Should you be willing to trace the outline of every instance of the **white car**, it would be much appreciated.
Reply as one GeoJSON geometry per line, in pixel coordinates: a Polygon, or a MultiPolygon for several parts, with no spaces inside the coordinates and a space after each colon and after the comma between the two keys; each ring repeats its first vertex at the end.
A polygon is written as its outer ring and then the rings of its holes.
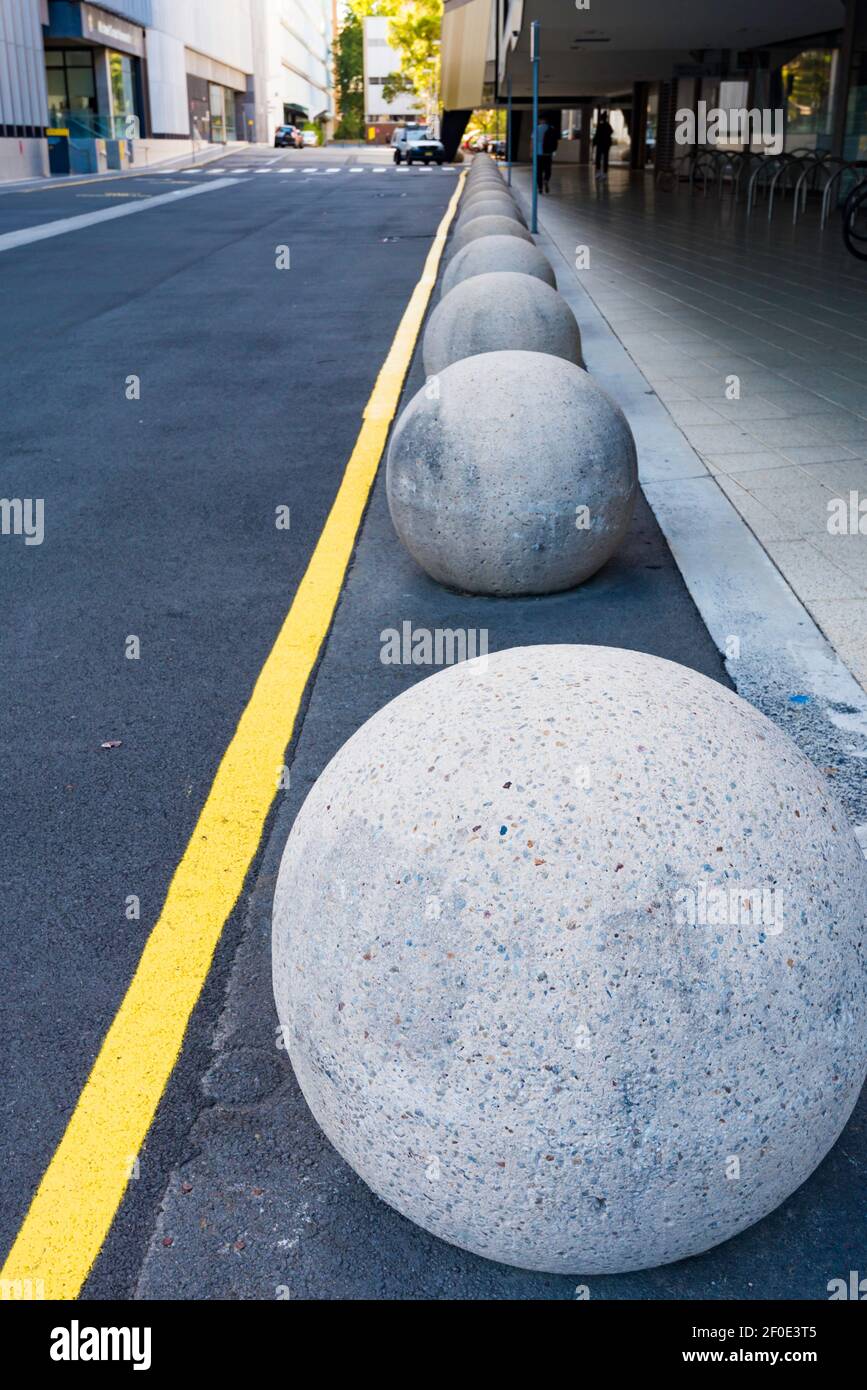
{"type": "Polygon", "coordinates": [[[304,129],[302,133],[303,144],[305,147],[318,146],[318,138],[316,130],[304,129]]]}
{"type": "Polygon", "coordinates": [[[434,137],[428,127],[418,124],[410,124],[396,129],[393,134],[391,142],[394,152],[394,162],[400,164],[404,159],[409,166],[415,161],[422,161],[426,166],[432,162],[442,165],[445,159],[444,145],[434,137]]]}

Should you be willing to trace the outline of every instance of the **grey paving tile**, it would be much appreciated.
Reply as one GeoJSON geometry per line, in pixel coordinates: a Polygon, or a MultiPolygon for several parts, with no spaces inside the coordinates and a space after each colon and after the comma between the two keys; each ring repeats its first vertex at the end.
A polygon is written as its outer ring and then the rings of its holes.
{"type": "Polygon", "coordinates": [[[867,590],[845,571],[841,569],[824,555],[808,540],[795,541],[768,541],[765,548],[784,575],[798,573],[798,592],[802,599],[840,599],[867,598],[867,590]]]}

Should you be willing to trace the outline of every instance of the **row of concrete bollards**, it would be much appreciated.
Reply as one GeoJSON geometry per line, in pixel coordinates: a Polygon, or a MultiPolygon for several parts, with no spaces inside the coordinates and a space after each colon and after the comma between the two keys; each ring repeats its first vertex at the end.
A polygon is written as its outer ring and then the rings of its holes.
{"type": "Polygon", "coordinates": [[[465,592],[501,595],[543,594],[576,586],[599,569],[614,554],[629,527],[638,488],[635,444],[623,412],[583,370],[580,331],[572,310],[556,289],[552,268],[526,229],[522,215],[493,162],[476,159],[469,174],[443,280],[441,300],[429,318],[422,346],[427,383],[406,406],[394,431],[388,455],[386,477],[389,506],[397,533],[418,564],[437,581],[465,592]]]}
{"type": "MultiPolygon", "coordinates": [[[[325,1134],[376,1195],[426,1230],[472,1253],[528,1269],[590,1276],[652,1267],[703,1252],[762,1218],[807,1179],[844,1126],[864,1081],[867,1004],[862,939],[867,883],[861,852],[825,780],[778,727],[721,684],[690,669],[639,651],[562,644],[515,647],[453,665],[414,684],[368,719],[327,764],[298,813],[280,865],[273,917],[273,980],[281,1031],[303,1094],[325,1134]]],[[[397,530],[412,554],[435,580],[479,594],[543,593],[571,586],[605,563],[628,524],[636,492],[634,443],[622,413],[580,367],[578,328],[494,170],[477,161],[424,351],[429,381],[402,412],[388,453],[388,497],[397,530]]],[[[391,1234],[383,1213],[382,1241],[405,1249],[391,1234]]]]}

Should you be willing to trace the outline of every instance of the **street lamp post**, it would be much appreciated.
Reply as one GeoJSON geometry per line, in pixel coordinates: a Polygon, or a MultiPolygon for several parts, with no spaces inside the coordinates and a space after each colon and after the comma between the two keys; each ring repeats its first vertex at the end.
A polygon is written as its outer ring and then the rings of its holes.
{"type": "Polygon", "coordinates": [[[537,135],[539,120],[539,63],[540,59],[539,44],[540,21],[532,21],[531,30],[530,52],[532,68],[532,96],[533,104],[532,141],[532,200],[531,233],[538,234],[537,208],[538,200],[538,142],[537,135]]]}

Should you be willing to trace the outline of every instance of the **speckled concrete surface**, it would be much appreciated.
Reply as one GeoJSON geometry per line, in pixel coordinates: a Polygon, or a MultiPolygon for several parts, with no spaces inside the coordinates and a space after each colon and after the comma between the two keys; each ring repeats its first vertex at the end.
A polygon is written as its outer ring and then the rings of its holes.
{"type": "Polygon", "coordinates": [[[556,278],[549,261],[536,246],[514,237],[493,235],[472,242],[452,257],[444,273],[441,284],[441,299],[445,297],[455,286],[473,275],[506,271],[532,275],[552,287],[556,287],[556,278]]]}
{"type": "Polygon", "coordinates": [[[480,353],[517,349],[551,354],[581,366],[581,346],[580,331],[572,310],[559,294],[536,277],[512,272],[497,272],[466,279],[437,305],[428,321],[423,338],[423,359],[427,375],[438,373],[454,362],[480,353]]]}
{"type": "Polygon", "coordinates": [[[439,583],[477,594],[539,594],[573,587],[592,575],[616,550],[628,528],[637,492],[636,452],[630,429],[619,407],[577,365],[543,352],[497,351],[466,358],[445,368],[408,403],[394,431],[387,456],[386,480],[390,510],[397,533],[417,563],[439,583]]]}
{"type": "Polygon", "coordinates": [[[461,204],[461,213],[456,226],[456,232],[481,216],[496,216],[500,215],[510,217],[522,225],[526,225],[523,217],[512,199],[503,195],[490,195],[485,194],[472,199],[465,204],[461,204]]]}
{"type": "Polygon", "coordinates": [[[495,183],[486,183],[482,185],[466,185],[460,204],[460,209],[461,216],[471,206],[483,200],[492,200],[502,202],[520,212],[522,222],[525,219],[512,195],[504,185],[499,181],[495,183]]]}
{"type": "Polygon", "coordinates": [[[529,1269],[590,1274],[652,1267],[706,1250],[756,1222],[798,1188],[828,1151],[851,1112],[864,1077],[867,1019],[862,931],[867,902],[867,873],[859,847],[824,779],[780,731],[744,701],[689,669],[630,650],[558,646],[518,648],[432,676],[384,707],[347,742],[319,778],[296,819],[281,865],[275,902],[273,946],[275,997],[291,1060],[307,1102],[331,1141],[375,1192],[426,1229],[477,1254],[529,1269]],[[701,907],[701,891],[736,888],[737,912],[710,926],[701,907]],[[774,911],[747,918],[743,903],[771,892],[774,911]]]}
{"type": "Polygon", "coordinates": [[[467,245],[482,237],[501,235],[517,237],[533,245],[531,233],[519,222],[511,217],[500,214],[477,218],[463,226],[450,238],[448,249],[450,256],[454,256],[467,245]]]}

